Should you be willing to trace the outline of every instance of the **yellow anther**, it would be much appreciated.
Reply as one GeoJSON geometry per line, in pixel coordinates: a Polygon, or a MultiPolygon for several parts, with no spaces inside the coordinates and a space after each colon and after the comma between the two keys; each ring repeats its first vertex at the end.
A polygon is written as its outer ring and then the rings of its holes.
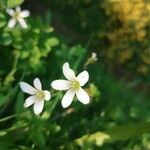
{"type": "Polygon", "coordinates": [[[76,80],[74,81],[73,81],[71,85],[72,89],[77,90],[80,88],[80,83],[76,80]]]}
{"type": "Polygon", "coordinates": [[[45,93],[42,91],[38,91],[36,94],[37,99],[39,100],[43,100],[45,97],[45,93]]]}
{"type": "Polygon", "coordinates": [[[21,15],[17,12],[16,12],[13,17],[16,19],[18,19],[20,16],[21,15]]]}

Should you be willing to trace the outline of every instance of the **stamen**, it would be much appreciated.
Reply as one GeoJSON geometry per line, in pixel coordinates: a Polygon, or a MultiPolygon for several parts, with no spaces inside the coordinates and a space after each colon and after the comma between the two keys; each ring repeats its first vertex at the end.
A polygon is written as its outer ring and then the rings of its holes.
{"type": "Polygon", "coordinates": [[[20,15],[17,11],[14,15],[14,18],[17,19],[18,19],[20,15]]]}
{"type": "Polygon", "coordinates": [[[80,88],[80,83],[76,80],[74,81],[73,81],[71,85],[72,89],[77,90],[80,88]]]}
{"type": "Polygon", "coordinates": [[[36,94],[37,99],[39,100],[43,100],[45,97],[45,93],[44,92],[39,90],[36,94]]]}

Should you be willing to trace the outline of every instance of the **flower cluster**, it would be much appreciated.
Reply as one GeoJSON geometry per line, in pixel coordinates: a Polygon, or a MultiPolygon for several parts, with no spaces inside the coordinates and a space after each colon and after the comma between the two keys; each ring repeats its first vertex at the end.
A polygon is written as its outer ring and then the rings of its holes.
{"type": "MultiPolygon", "coordinates": [[[[82,87],[86,84],[89,79],[89,75],[87,71],[85,71],[81,72],[78,76],[75,76],[75,72],[71,69],[68,62],[67,62],[63,64],[62,70],[64,75],[67,80],[61,80],[63,79],[55,80],[51,83],[52,88],[56,90],[67,90],[67,91],[62,99],[61,103],[63,108],[66,108],[70,106],[72,102],[75,95],[76,95],[78,100],[82,103],[84,104],[88,104],[90,102],[90,98],[86,92],[82,87]]],[[[25,82],[20,82],[20,88],[21,88],[23,92],[30,94],[31,96],[26,99],[24,105],[24,107],[28,107],[34,104],[34,113],[38,115],[39,114],[42,112],[44,105],[44,100],[49,101],[51,97],[51,96],[50,92],[46,90],[42,90],[42,86],[40,81],[37,77],[33,82],[34,87],[25,82]]]]}
{"type": "MultiPolygon", "coordinates": [[[[84,89],[82,88],[86,83],[89,79],[89,75],[87,71],[85,71],[81,72],[78,76],[75,76],[75,72],[71,69],[68,62],[67,62],[63,64],[62,70],[64,75],[67,80],[61,80],[61,79],[53,81],[51,84],[52,88],[56,90],[67,90],[67,91],[62,99],[62,101],[61,103],[63,108],[65,108],[69,107],[73,100],[76,94],[78,100],[82,103],[84,104],[88,104],[90,100],[90,98],[84,89]]],[[[34,105],[33,107],[34,113],[38,115],[39,114],[42,112],[44,106],[44,102],[45,100],[48,101],[51,99],[51,94],[50,92],[46,90],[42,90],[42,86],[41,82],[39,78],[35,78],[33,82],[34,87],[25,82],[20,82],[20,87],[22,90],[24,92],[31,95],[25,100],[24,107],[26,108],[32,105],[34,105]]],[[[29,17],[30,13],[28,10],[23,10],[22,12],[20,6],[18,6],[14,9],[7,9],[7,13],[12,17],[8,22],[8,27],[11,28],[15,27],[15,26],[18,22],[22,28],[27,28],[27,23],[26,23],[24,18],[29,17]]],[[[92,53],[92,56],[94,60],[96,59],[96,55],[95,54],[93,55],[92,53]]]]}

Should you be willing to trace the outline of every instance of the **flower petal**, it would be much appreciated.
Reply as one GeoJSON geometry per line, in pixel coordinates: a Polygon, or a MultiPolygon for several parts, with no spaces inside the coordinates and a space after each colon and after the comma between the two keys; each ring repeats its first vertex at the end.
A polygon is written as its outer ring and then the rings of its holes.
{"type": "Polygon", "coordinates": [[[66,79],[71,80],[71,81],[75,79],[75,72],[69,67],[69,63],[67,62],[65,63],[64,64],[62,68],[63,72],[63,73],[66,79]]]}
{"type": "Polygon", "coordinates": [[[21,27],[23,28],[27,28],[27,25],[24,19],[23,18],[19,18],[18,20],[20,24],[21,27]]]}
{"type": "Polygon", "coordinates": [[[9,28],[13,28],[15,26],[16,22],[16,20],[14,19],[10,19],[8,22],[8,26],[9,28]]]}
{"type": "Polygon", "coordinates": [[[28,97],[25,101],[24,106],[25,108],[30,106],[35,103],[36,99],[36,96],[32,96],[28,97]]]}
{"type": "Polygon", "coordinates": [[[39,90],[42,90],[42,87],[41,82],[39,78],[35,78],[33,82],[35,88],[39,90]]]}
{"type": "Polygon", "coordinates": [[[85,84],[89,79],[89,73],[86,71],[81,72],[77,77],[78,82],[79,80],[80,86],[84,86],[85,84]]]}
{"type": "Polygon", "coordinates": [[[69,106],[72,102],[75,95],[75,92],[71,90],[68,90],[65,94],[61,102],[63,108],[65,108],[69,106]]]}
{"type": "Polygon", "coordinates": [[[71,82],[66,80],[54,80],[51,84],[52,88],[56,90],[67,90],[71,88],[71,82]]]}
{"type": "Polygon", "coordinates": [[[15,12],[13,9],[8,9],[6,10],[7,12],[10,16],[14,16],[15,12]]]}
{"type": "Polygon", "coordinates": [[[90,98],[88,94],[81,88],[76,92],[77,97],[80,102],[84,104],[88,104],[90,102],[90,98]]]}
{"type": "Polygon", "coordinates": [[[20,82],[19,85],[20,83],[20,88],[21,88],[23,92],[33,95],[34,94],[36,94],[37,90],[27,83],[25,82],[20,82]]]}
{"type": "Polygon", "coordinates": [[[19,6],[16,7],[16,12],[19,13],[21,12],[21,7],[19,6]]]}
{"type": "Polygon", "coordinates": [[[36,101],[34,105],[34,109],[33,107],[34,110],[34,112],[37,116],[38,115],[42,112],[44,105],[44,100],[40,100],[42,101],[36,101]]]}
{"type": "Polygon", "coordinates": [[[20,16],[24,18],[28,17],[29,15],[30,17],[30,12],[28,10],[24,10],[20,12],[20,16]]]}
{"type": "Polygon", "coordinates": [[[45,96],[45,100],[48,101],[50,100],[51,96],[50,92],[46,90],[44,90],[45,96]]]}

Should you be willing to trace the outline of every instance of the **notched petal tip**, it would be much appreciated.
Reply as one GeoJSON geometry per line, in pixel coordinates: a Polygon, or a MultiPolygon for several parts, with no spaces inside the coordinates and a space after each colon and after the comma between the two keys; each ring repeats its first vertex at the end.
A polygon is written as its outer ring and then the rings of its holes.
{"type": "Polygon", "coordinates": [[[69,67],[70,69],[70,66],[68,62],[65,62],[63,65],[62,69],[64,73],[64,70],[68,69],[69,67]]]}
{"type": "Polygon", "coordinates": [[[63,73],[66,79],[70,80],[70,81],[75,79],[75,73],[70,67],[68,62],[64,63],[64,64],[62,68],[63,73]]]}
{"type": "Polygon", "coordinates": [[[42,86],[41,82],[39,78],[35,78],[33,81],[33,84],[36,89],[41,90],[42,90],[42,86]]]}
{"type": "Polygon", "coordinates": [[[69,67],[69,63],[67,62],[66,61],[63,65],[63,67],[69,67]]]}

